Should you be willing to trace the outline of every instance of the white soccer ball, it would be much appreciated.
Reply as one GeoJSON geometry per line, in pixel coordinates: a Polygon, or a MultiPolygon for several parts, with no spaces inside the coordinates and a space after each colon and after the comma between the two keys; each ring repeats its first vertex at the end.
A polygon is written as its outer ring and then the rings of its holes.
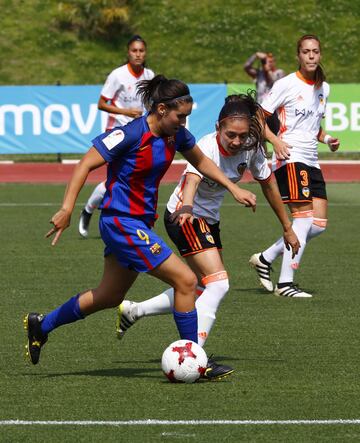
{"type": "Polygon", "coordinates": [[[165,350],[162,356],[162,369],[165,375],[169,380],[171,382],[177,382],[192,383],[198,380],[204,373],[206,369],[208,360],[207,356],[203,348],[196,343],[190,340],[179,340],[170,344],[165,350]]]}

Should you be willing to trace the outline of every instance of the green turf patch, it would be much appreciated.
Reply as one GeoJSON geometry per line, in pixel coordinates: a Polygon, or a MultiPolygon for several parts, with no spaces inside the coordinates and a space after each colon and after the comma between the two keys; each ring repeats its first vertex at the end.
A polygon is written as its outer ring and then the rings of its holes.
{"type": "MultiPolygon", "coordinates": [[[[85,320],[54,331],[43,350],[40,365],[28,366],[23,357],[25,334],[22,328],[22,315],[29,311],[47,312],[78,292],[97,284],[102,274],[102,242],[99,237],[96,220],[92,221],[90,238],[82,241],[77,232],[77,218],[81,208],[77,205],[70,228],[54,248],[44,238],[51,217],[61,200],[65,186],[0,185],[0,201],[2,242],[0,294],[1,338],[0,420],[167,420],[233,420],[348,419],[359,418],[360,402],[358,376],[359,361],[358,292],[357,278],[359,258],[355,224],[360,215],[360,186],[356,184],[328,185],[330,205],[328,231],[308,245],[297,278],[302,287],[315,295],[312,300],[291,300],[274,297],[260,288],[253,270],[247,264],[249,257],[267,246],[282,233],[274,216],[263,200],[259,185],[246,186],[258,194],[259,205],[255,214],[237,204],[227,195],[222,211],[221,229],[226,264],[230,277],[231,288],[218,313],[217,321],[206,346],[207,353],[214,353],[218,361],[235,366],[236,372],[223,382],[188,385],[173,385],[167,382],[160,370],[161,353],[169,343],[178,337],[171,315],[140,320],[120,343],[116,338],[114,328],[115,312],[110,310],[91,316],[85,320]]],[[[0,426],[1,440],[6,441],[197,441],[291,441],[358,440],[360,428],[354,425],[307,425],[140,426],[33,426],[0,426]]],[[[158,293],[167,286],[148,276],[141,276],[129,293],[128,299],[141,300],[158,293]]],[[[162,186],[160,192],[160,214],[173,186],[162,186]]],[[[93,187],[86,186],[80,195],[79,202],[85,202],[93,187]]],[[[161,218],[155,229],[166,238],[161,218]]],[[[280,264],[276,262],[274,277],[278,275],[280,264]]]]}

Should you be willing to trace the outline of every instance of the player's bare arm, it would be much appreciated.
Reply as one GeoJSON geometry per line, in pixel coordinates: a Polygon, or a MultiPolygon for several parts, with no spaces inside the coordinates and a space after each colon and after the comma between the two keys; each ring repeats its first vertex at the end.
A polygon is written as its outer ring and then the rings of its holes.
{"type": "Polygon", "coordinates": [[[62,206],[60,210],[54,214],[50,221],[53,227],[46,235],[47,238],[55,234],[52,244],[54,247],[62,233],[70,224],[71,216],[79,193],[83,186],[90,171],[98,168],[106,163],[103,158],[93,146],[75,167],[72,177],[65,191],[65,193],[62,206]]]}
{"type": "Polygon", "coordinates": [[[273,133],[270,129],[267,124],[265,124],[264,133],[266,140],[268,140],[273,146],[274,151],[278,160],[286,160],[290,158],[290,152],[291,146],[282,140],[273,133]]]}
{"type": "Polygon", "coordinates": [[[225,175],[216,165],[213,161],[203,154],[199,147],[196,144],[193,149],[183,152],[183,156],[202,174],[223,186],[232,194],[235,200],[244,205],[252,208],[254,212],[256,208],[256,195],[249,191],[240,188],[228,179],[225,175]]]}
{"type": "Polygon", "coordinates": [[[330,136],[332,135],[326,134],[326,133],[322,127],[321,126],[319,132],[318,136],[318,140],[322,143],[327,144],[332,152],[336,152],[339,149],[340,145],[340,140],[337,138],[330,136]]]}

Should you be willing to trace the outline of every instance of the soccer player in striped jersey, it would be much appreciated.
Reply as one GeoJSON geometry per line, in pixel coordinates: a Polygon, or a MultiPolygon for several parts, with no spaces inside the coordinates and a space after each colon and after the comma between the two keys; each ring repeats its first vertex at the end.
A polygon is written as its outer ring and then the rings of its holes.
{"type": "Polygon", "coordinates": [[[305,298],[309,298],[313,295],[304,291],[294,284],[294,274],[298,267],[308,241],[324,232],[327,224],[327,197],[325,184],[318,160],[318,142],[327,144],[332,152],[339,148],[340,141],[325,132],[321,125],[329,93],[329,85],[325,81],[325,75],[320,64],[321,56],[320,40],[314,35],[305,35],[297,41],[297,53],[299,70],[277,81],[262,104],[264,111],[270,115],[277,111],[280,122],[280,130],[276,136],[267,129],[266,137],[274,145],[273,166],[283,202],[289,206],[293,219],[293,228],[302,244],[299,252],[294,258],[284,246],[283,240],[280,239],[264,251],[253,255],[250,260],[250,264],[255,267],[262,285],[279,296],[305,298]],[[281,270],[278,282],[274,290],[270,275],[271,263],[283,253],[281,270]]]}
{"type": "MultiPolygon", "coordinates": [[[[186,168],[168,202],[164,217],[165,226],[170,237],[191,268],[197,274],[198,282],[196,307],[198,315],[198,343],[203,347],[215,321],[219,306],[229,289],[229,280],[223,261],[220,234],[220,209],[226,189],[207,177],[189,164],[186,168]],[[189,211],[193,212],[193,217],[189,218],[189,211]]],[[[238,183],[247,168],[260,184],[263,192],[281,223],[285,242],[291,249],[293,254],[297,253],[299,245],[298,240],[293,231],[274,178],[270,169],[262,145],[263,124],[260,107],[250,94],[228,96],[220,112],[215,132],[205,136],[197,143],[206,156],[213,160],[217,165],[232,182],[238,183]]],[[[169,288],[160,295],[139,303],[125,300],[118,309],[117,326],[118,337],[122,338],[127,329],[139,319],[146,316],[171,313],[174,305],[174,288],[169,288]]],[[[208,375],[215,379],[234,372],[231,367],[208,368],[208,375]]]]}
{"type": "Polygon", "coordinates": [[[69,225],[77,197],[85,182],[89,172],[108,163],[106,191],[101,207],[100,232],[105,245],[104,256],[104,274],[98,286],[79,293],[54,310],[44,316],[34,312],[27,314],[23,321],[28,334],[27,354],[32,364],[38,363],[42,346],[46,343],[49,333],[59,326],[75,322],[101,310],[118,306],[140,273],[147,273],[173,286],[175,291],[174,309],[173,314],[181,338],[197,342],[197,315],[195,303],[196,276],[191,270],[152,229],[156,217],[159,182],[172,162],[176,151],[180,151],[186,159],[203,174],[224,186],[239,203],[255,208],[256,196],[250,192],[237,187],[198,147],[193,136],[185,127],[186,119],[191,112],[193,103],[188,86],[179,80],[170,80],[159,74],[151,80],[143,80],[138,88],[142,100],[150,110],[148,114],[134,120],[127,125],[102,134],[93,140],[93,145],[76,167],[66,190],[61,209],[51,219],[52,227],[46,237],[54,236],[52,245],[56,244],[63,232],[69,225]]]}
{"type": "MultiPolygon", "coordinates": [[[[98,103],[98,109],[108,113],[108,117],[106,131],[109,131],[118,126],[122,126],[132,121],[134,118],[139,117],[146,111],[140,97],[137,94],[136,88],[139,81],[152,79],[154,75],[153,71],[145,67],[147,46],[145,41],[140,35],[135,35],[127,42],[127,54],[128,58],[127,63],[115,69],[109,74],[103,87],[101,93],[98,103]]],[[[98,184],[93,191],[81,213],[79,221],[79,232],[82,237],[87,238],[91,219],[93,213],[99,207],[106,192],[105,181],[98,184]]]]}

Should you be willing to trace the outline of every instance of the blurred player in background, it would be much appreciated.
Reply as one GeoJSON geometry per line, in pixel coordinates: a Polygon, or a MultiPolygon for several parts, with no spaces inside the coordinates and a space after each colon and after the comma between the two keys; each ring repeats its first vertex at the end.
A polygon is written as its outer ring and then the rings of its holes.
{"type": "Polygon", "coordinates": [[[77,165],[66,189],[61,209],[51,218],[53,228],[47,233],[47,237],[54,235],[52,245],[56,244],[62,233],[69,225],[76,201],[90,171],[99,168],[108,162],[106,187],[107,191],[101,204],[100,233],[105,244],[104,257],[104,271],[102,279],[96,288],[86,290],[72,297],[62,305],[44,316],[34,312],[25,315],[24,324],[28,332],[27,354],[32,364],[38,363],[42,346],[46,343],[50,332],[63,325],[75,322],[101,310],[118,306],[140,273],[147,273],[171,285],[175,289],[174,318],[181,338],[197,342],[197,316],[195,301],[196,276],[191,270],[152,229],[156,219],[158,191],[160,180],[170,166],[176,152],[180,151],[186,159],[203,174],[226,188],[239,203],[255,208],[256,196],[250,192],[239,188],[227,178],[214,162],[204,155],[196,144],[193,136],[185,127],[186,119],[191,112],[193,103],[188,86],[179,80],[169,80],[159,74],[151,80],[143,80],[138,87],[139,95],[150,112],[124,126],[102,134],[93,140],[93,145],[77,165]]]}
{"type": "MultiPolygon", "coordinates": [[[[283,70],[276,67],[276,61],[273,53],[257,52],[248,59],[244,65],[245,72],[255,81],[257,94],[257,101],[261,104],[276,81],[285,76],[285,72],[283,70]],[[260,67],[254,67],[255,61],[260,60],[260,67]]],[[[275,113],[267,117],[267,124],[273,133],[277,134],[280,126],[276,113],[275,113]]]]}
{"type": "MultiPolygon", "coordinates": [[[[127,42],[127,63],[117,68],[110,73],[102,89],[97,108],[108,113],[108,118],[106,131],[110,131],[115,127],[122,126],[142,115],[145,109],[141,100],[137,95],[136,87],[138,82],[142,80],[151,80],[154,76],[153,71],[145,67],[147,46],[145,41],[140,35],[135,35],[127,42]]],[[[79,233],[84,238],[88,237],[89,224],[93,213],[99,206],[106,192],[105,181],[97,185],[88,200],[84,208],[81,213],[79,223],[79,233]]]]}
{"type": "Polygon", "coordinates": [[[318,160],[318,142],[328,144],[331,151],[336,151],[340,144],[339,140],[326,133],[321,126],[321,122],[324,117],[326,104],[329,94],[329,85],[325,81],[325,74],[321,66],[321,48],[319,38],[314,35],[305,35],[297,41],[297,55],[299,66],[297,71],[277,81],[262,103],[263,110],[269,114],[278,113],[281,125],[278,137],[268,130],[266,137],[274,146],[273,168],[284,203],[288,204],[293,218],[293,228],[301,243],[300,251],[294,258],[285,247],[281,238],[266,250],[251,257],[250,264],[255,267],[262,285],[269,291],[274,291],[279,296],[308,298],[313,296],[294,285],[294,273],[298,267],[308,241],[324,232],[327,224],[327,197],[325,184],[318,160]],[[281,270],[278,282],[274,289],[270,277],[271,263],[283,253],[281,270]]]}
{"type": "MultiPolygon", "coordinates": [[[[165,226],[170,237],[188,264],[197,276],[198,282],[196,307],[198,315],[198,343],[203,347],[213,326],[219,306],[229,289],[229,280],[223,261],[220,234],[220,210],[226,189],[205,177],[189,163],[168,202],[164,217],[165,226]],[[189,212],[193,212],[193,217],[189,218],[189,212]]],[[[261,109],[251,94],[241,94],[228,96],[219,114],[216,131],[201,138],[198,144],[205,155],[214,161],[229,179],[235,183],[240,181],[246,169],[249,169],[253,176],[260,184],[264,194],[283,227],[283,237],[286,245],[291,246],[292,254],[297,253],[299,245],[298,239],[294,233],[276,183],[268,164],[261,142],[263,137],[263,121],[261,109]]],[[[116,327],[118,336],[122,338],[128,328],[141,318],[147,316],[172,313],[174,305],[174,289],[170,288],[159,295],[139,303],[125,300],[119,307],[116,327]]],[[[230,374],[234,370],[227,366],[227,373],[222,372],[222,376],[230,374]]]]}
{"type": "Polygon", "coordinates": [[[261,104],[265,97],[268,93],[272,87],[275,82],[279,79],[285,76],[285,74],[283,70],[276,67],[276,62],[275,58],[272,53],[257,52],[248,59],[244,65],[244,69],[247,74],[255,81],[257,94],[257,101],[261,104]],[[260,67],[253,67],[256,60],[260,60],[260,67]]]}

